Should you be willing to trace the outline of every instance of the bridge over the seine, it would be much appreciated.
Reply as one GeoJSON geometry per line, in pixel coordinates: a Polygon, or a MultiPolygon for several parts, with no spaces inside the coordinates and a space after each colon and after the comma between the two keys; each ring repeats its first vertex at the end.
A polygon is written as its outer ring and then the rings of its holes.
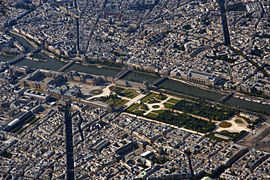
{"type": "Polygon", "coordinates": [[[117,74],[114,78],[114,80],[118,80],[122,78],[132,71],[132,69],[130,68],[126,68],[124,69],[117,74]]]}
{"type": "Polygon", "coordinates": [[[149,87],[153,87],[158,85],[168,78],[168,76],[166,75],[157,79],[149,85],[149,87]]]}
{"type": "Polygon", "coordinates": [[[228,94],[227,95],[222,97],[219,101],[222,102],[224,102],[231,98],[234,94],[236,92],[232,92],[228,94]]]}
{"type": "MultiPolygon", "coordinates": [[[[15,57],[11,59],[7,62],[9,65],[12,65],[17,63],[24,59],[26,55],[24,54],[20,54],[15,57]]],[[[40,51],[41,49],[42,48],[37,48],[29,52],[29,54],[35,53],[40,51]]]]}

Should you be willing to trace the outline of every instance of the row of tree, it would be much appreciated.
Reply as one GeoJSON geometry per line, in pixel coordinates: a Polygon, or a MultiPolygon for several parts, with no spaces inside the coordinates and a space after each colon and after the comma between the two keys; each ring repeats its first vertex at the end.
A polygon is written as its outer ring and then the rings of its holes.
{"type": "Polygon", "coordinates": [[[215,120],[219,121],[226,120],[232,117],[235,113],[236,112],[232,109],[231,109],[224,107],[218,107],[218,108],[204,101],[200,101],[199,103],[196,103],[184,100],[182,100],[178,102],[173,108],[174,109],[188,113],[196,115],[207,118],[211,120],[215,120]]]}
{"type": "Polygon", "coordinates": [[[159,114],[156,119],[159,121],[169,124],[175,125],[179,127],[184,127],[198,132],[205,133],[213,131],[216,127],[214,123],[196,118],[186,114],[182,114],[171,112],[173,111],[166,110],[159,114]]]}

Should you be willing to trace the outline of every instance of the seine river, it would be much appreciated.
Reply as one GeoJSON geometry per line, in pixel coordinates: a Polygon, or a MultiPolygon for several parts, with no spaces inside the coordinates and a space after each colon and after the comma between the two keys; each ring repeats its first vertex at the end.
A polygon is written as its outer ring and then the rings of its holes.
{"type": "Polygon", "coordinates": [[[65,72],[74,71],[82,72],[96,75],[100,75],[112,77],[116,76],[121,70],[122,69],[117,69],[105,67],[89,66],[82,65],[76,64],[72,65],[71,67],[67,68],[65,72]]]}
{"type": "MultiPolygon", "coordinates": [[[[217,92],[210,91],[188,85],[188,84],[177,81],[172,80],[168,79],[161,83],[158,87],[165,89],[171,90],[185,94],[199,97],[206,98],[216,101],[225,96],[217,92]]],[[[74,71],[83,72],[96,75],[101,75],[113,77],[122,70],[114,68],[107,67],[87,66],[75,64],[65,70],[68,72],[74,70],[74,71]]],[[[25,59],[14,65],[25,66],[29,66],[35,68],[41,68],[46,69],[57,70],[61,68],[64,64],[64,63],[49,57],[40,53],[40,56],[47,61],[34,61],[25,59]]],[[[264,105],[259,103],[246,101],[232,97],[226,103],[230,104],[246,109],[260,111],[264,111],[270,113],[270,105],[264,105]]],[[[122,79],[129,80],[138,82],[142,82],[146,80],[151,83],[159,77],[145,73],[137,72],[131,72],[126,76],[122,79]]],[[[29,44],[21,38],[18,39],[18,41],[31,50],[31,44],[29,47],[29,44]]],[[[0,61],[5,61],[8,59],[0,56],[0,61]]]]}

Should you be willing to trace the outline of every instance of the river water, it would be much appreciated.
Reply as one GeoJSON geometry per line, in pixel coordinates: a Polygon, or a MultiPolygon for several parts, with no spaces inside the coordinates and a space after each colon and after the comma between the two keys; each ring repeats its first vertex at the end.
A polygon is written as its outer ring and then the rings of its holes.
{"type": "MultiPolygon", "coordinates": [[[[181,93],[199,97],[210,99],[216,101],[220,100],[224,95],[219,93],[206,90],[191,86],[185,83],[168,79],[162,82],[158,87],[165,89],[176,91],[181,93]]],[[[83,72],[96,75],[101,75],[113,77],[118,74],[122,70],[108,67],[99,68],[95,66],[87,66],[75,64],[64,71],[67,72],[74,70],[74,71],[83,72]]],[[[45,55],[40,55],[48,61],[38,61],[40,62],[25,59],[14,65],[25,66],[29,66],[35,68],[41,68],[46,69],[57,70],[61,68],[65,63],[59,61],[51,58],[45,55]]],[[[234,98],[232,96],[226,103],[230,104],[246,109],[260,111],[264,111],[270,114],[270,106],[257,103],[234,98]]],[[[142,82],[146,80],[151,83],[159,77],[148,74],[136,72],[131,72],[126,76],[122,79],[135,81],[142,82]]],[[[28,43],[21,38],[17,40],[28,48],[32,49],[28,43]]],[[[1,55],[0,58],[1,61],[1,55]]]]}
{"type": "Polygon", "coordinates": [[[16,36],[12,34],[7,34],[14,38],[28,51],[30,51],[34,49],[34,47],[32,45],[22,38],[18,36],[16,36]]]}
{"type": "Polygon", "coordinates": [[[136,72],[132,72],[130,73],[122,79],[126,80],[138,82],[143,83],[144,81],[148,81],[150,83],[154,82],[154,81],[159,78],[156,76],[151,75],[147,74],[140,73],[136,72]]]}
{"type": "Polygon", "coordinates": [[[216,101],[220,100],[223,96],[223,95],[218,93],[206,90],[201,89],[184,83],[169,79],[165,81],[159,85],[158,86],[158,87],[174,91],[190,95],[205,98],[209,98],[216,101]]]}
{"type": "Polygon", "coordinates": [[[104,67],[99,68],[95,66],[88,66],[76,64],[73,65],[65,70],[65,72],[74,71],[82,72],[96,75],[102,75],[106,76],[113,77],[118,74],[121,70],[122,69],[116,69],[112,68],[104,67]]]}
{"type": "Polygon", "coordinates": [[[244,100],[240,99],[238,99],[233,97],[231,98],[227,101],[226,102],[227,104],[231,104],[239,107],[251,110],[262,111],[262,112],[264,111],[268,113],[270,113],[270,106],[268,105],[266,105],[254,102],[244,100]]]}
{"type": "Polygon", "coordinates": [[[47,55],[41,53],[37,53],[41,56],[39,57],[46,60],[47,61],[35,61],[27,59],[25,59],[15,64],[15,65],[20,66],[30,66],[30,67],[39,69],[40,68],[45,69],[58,71],[63,65],[64,67],[65,63],[54,59],[47,56],[47,55]]]}
{"type": "MultiPolygon", "coordinates": [[[[177,81],[171,80],[169,79],[157,86],[164,89],[165,89],[174,91],[193,96],[195,96],[203,98],[210,99],[215,101],[219,101],[224,95],[220,94],[221,93],[206,90],[196,87],[188,85],[188,84],[177,81]]],[[[232,97],[224,103],[229,104],[245,109],[259,111],[263,112],[264,111],[268,113],[270,113],[270,106],[268,105],[264,105],[259,103],[243,100],[232,97]]]]}

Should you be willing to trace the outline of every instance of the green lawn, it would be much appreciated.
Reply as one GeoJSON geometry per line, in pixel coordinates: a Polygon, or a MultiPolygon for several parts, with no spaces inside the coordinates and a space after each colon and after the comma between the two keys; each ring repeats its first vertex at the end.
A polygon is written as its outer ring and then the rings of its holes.
{"type": "Polygon", "coordinates": [[[233,140],[234,140],[240,137],[242,134],[246,133],[246,131],[242,130],[244,131],[238,132],[230,132],[226,130],[224,130],[220,132],[216,132],[219,134],[224,135],[229,137],[233,140]]]}
{"type": "Polygon", "coordinates": [[[145,110],[145,111],[149,110],[148,106],[144,104],[141,104],[140,109],[145,110]]]}
{"type": "MultiPolygon", "coordinates": [[[[151,93],[145,97],[140,101],[144,103],[149,103],[151,101],[156,100],[154,99],[157,94],[153,93],[151,93]]],[[[157,102],[159,102],[158,100],[157,102]]]]}
{"type": "Polygon", "coordinates": [[[140,107],[140,104],[135,104],[131,106],[127,109],[127,110],[131,112],[132,112],[140,107]]]}
{"type": "Polygon", "coordinates": [[[163,94],[157,94],[155,97],[155,99],[162,101],[168,98],[167,97],[167,96],[163,94]]]}
{"type": "Polygon", "coordinates": [[[110,90],[114,92],[118,95],[122,96],[122,93],[120,93],[126,89],[119,87],[113,86],[109,88],[110,90]]]}
{"type": "Polygon", "coordinates": [[[179,100],[171,98],[166,102],[173,104],[175,104],[179,102],[179,100]]]}
{"type": "Polygon", "coordinates": [[[127,109],[127,112],[133,113],[139,115],[143,115],[148,109],[147,105],[143,104],[135,104],[133,105],[127,109]]]}
{"type": "Polygon", "coordinates": [[[176,99],[170,98],[169,100],[164,103],[164,107],[170,109],[172,109],[174,106],[176,104],[180,101],[176,99]]]}
{"type": "Polygon", "coordinates": [[[142,110],[136,110],[132,112],[135,113],[137,115],[142,115],[146,112],[142,110]]]}
{"type": "Polygon", "coordinates": [[[145,97],[141,100],[143,103],[153,104],[154,103],[159,103],[161,101],[166,99],[167,97],[168,96],[161,94],[151,93],[145,97]]]}
{"type": "Polygon", "coordinates": [[[170,109],[171,109],[175,106],[173,104],[165,103],[164,102],[164,107],[170,109]]]}
{"type": "Polygon", "coordinates": [[[132,99],[139,95],[139,93],[135,90],[131,89],[127,89],[121,92],[122,96],[126,97],[130,99],[132,99]]]}
{"type": "Polygon", "coordinates": [[[158,114],[160,114],[164,112],[166,110],[154,110],[151,112],[158,114]]]}
{"type": "Polygon", "coordinates": [[[150,119],[153,118],[151,119],[156,119],[158,116],[158,114],[150,112],[150,114],[149,112],[146,116],[150,118],[150,119]]]}
{"type": "Polygon", "coordinates": [[[111,88],[110,86],[110,90],[116,93],[117,95],[125,97],[130,99],[134,98],[139,94],[136,90],[132,89],[125,89],[120,87],[112,86],[111,88]]]}
{"type": "Polygon", "coordinates": [[[128,102],[128,100],[125,100],[117,96],[117,95],[114,94],[109,96],[100,97],[93,99],[96,100],[101,101],[107,104],[111,104],[109,103],[113,104],[116,109],[119,108],[128,102]]]}
{"type": "Polygon", "coordinates": [[[120,99],[110,99],[105,103],[109,104],[112,103],[115,107],[116,109],[119,108],[128,102],[128,100],[122,99],[118,98],[120,99]]]}
{"type": "Polygon", "coordinates": [[[146,115],[148,118],[156,119],[159,115],[163,113],[165,110],[154,110],[152,111],[146,115]]]}

